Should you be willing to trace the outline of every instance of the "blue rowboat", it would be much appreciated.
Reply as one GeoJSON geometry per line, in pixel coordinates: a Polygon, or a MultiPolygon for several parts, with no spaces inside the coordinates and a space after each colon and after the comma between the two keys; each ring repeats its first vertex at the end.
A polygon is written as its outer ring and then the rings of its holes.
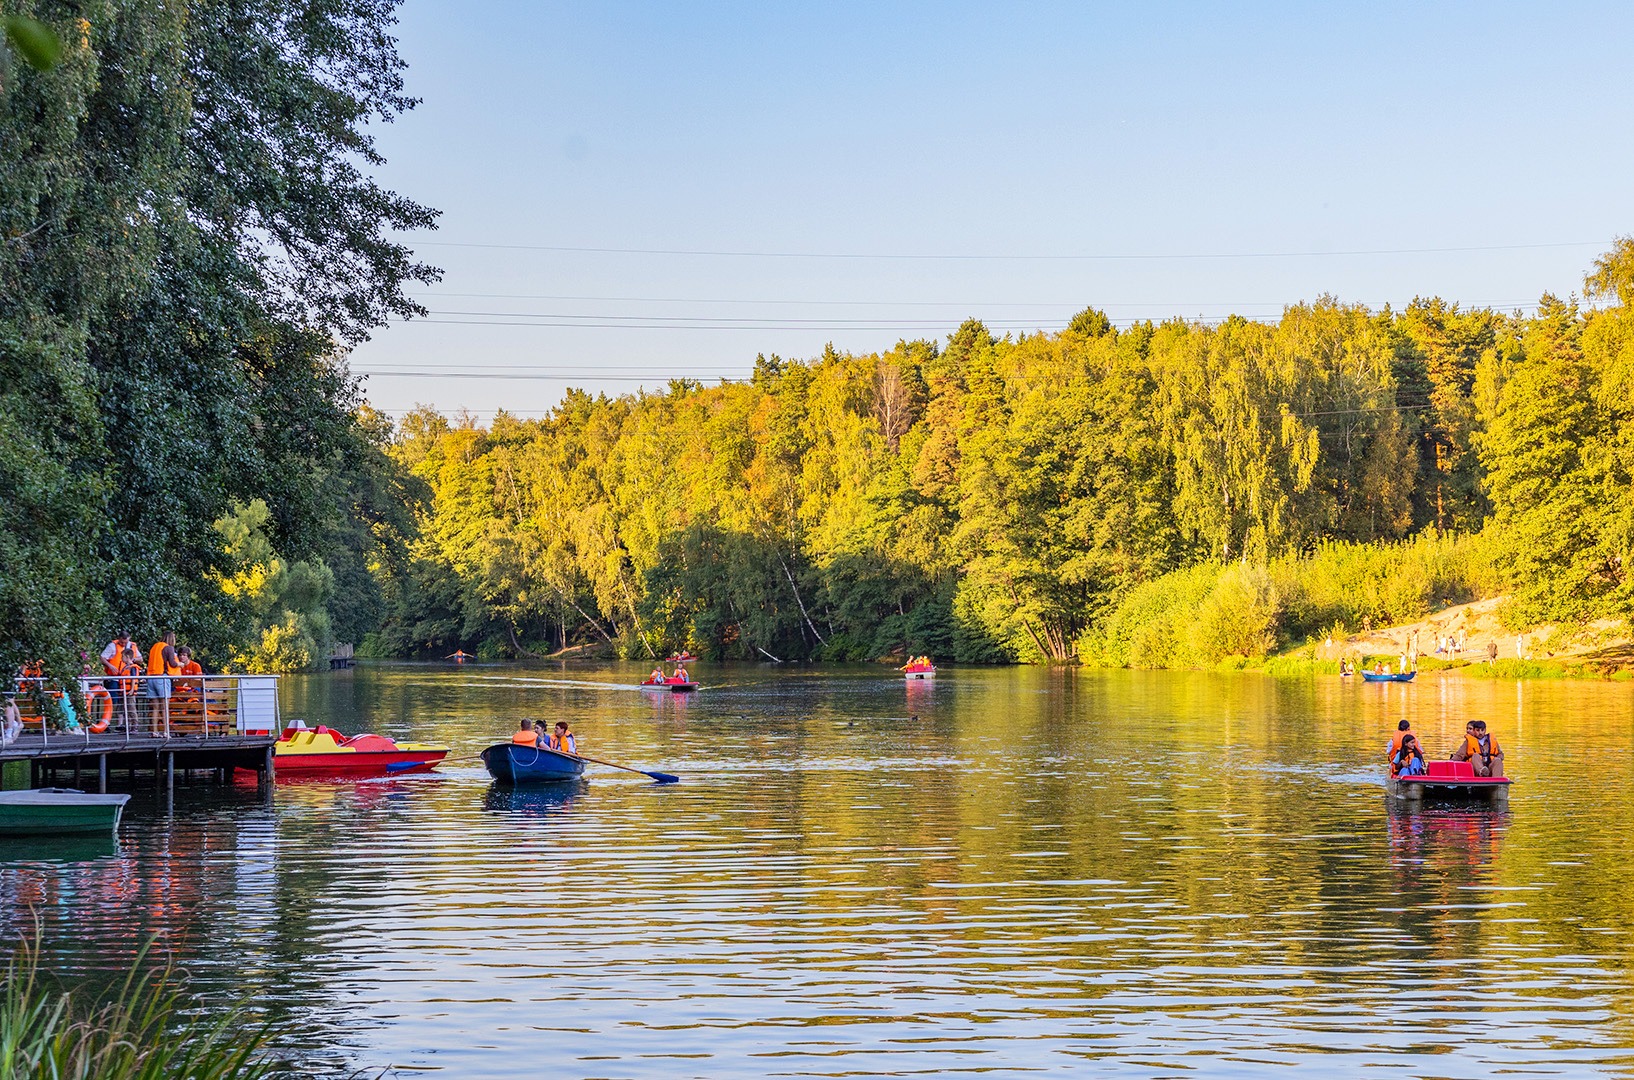
{"type": "Polygon", "coordinates": [[[1368,682],[1398,682],[1402,683],[1411,682],[1415,676],[1416,672],[1392,673],[1388,674],[1363,671],[1361,674],[1363,679],[1368,682]]]}
{"type": "Polygon", "coordinates": [[[576,780],[584,773],[585,761],[575,756],[551,750],[510,743],[500,743],[489,747],[480,754],[492,778],[502,783],[516,785],[562,782],[576,780]]]}

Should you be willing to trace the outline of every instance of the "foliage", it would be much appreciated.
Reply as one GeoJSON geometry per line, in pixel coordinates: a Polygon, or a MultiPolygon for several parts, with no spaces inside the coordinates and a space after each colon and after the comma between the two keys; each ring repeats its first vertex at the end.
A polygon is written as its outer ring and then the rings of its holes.
{"type": "Polygon", "coordinates": [[[61,57],[48,71],[18,65],[0,84],[0,486],[8,494],[0,514],[0,669],[41,656],[60,681],[78,673],[78,652],[117,624],[150,639],[170,629],[219,663],[236,644],[242,621],[216,585],[234,572],[216,521],[238,504],[263,501],[276,548],[295,560],[310,557],[325,538],[336,457],[355,440],[355,386],[340,351],[390,316],[416,313],[402,286],[436,277],[386,234],[432,224],[432,213],[380,187],[362,171],[381,164],[366,127],[409,109],[391,30],[393,0],[210,0],[184,5],[19,0],[8,17],[38,20],[62,43],[61,57]]]}
{"type": "Polygon", "coordinates": [[[267,530],[271,512],[259,498],[216,521],[215,528],[225,538],[227,556],[236,569],[220,581],[220,589],[249,627],[240,635],[252,644],[232,651],[231,662],[234,669],[254,673],[299,671],[315,667],[329,654],[333,641],[327,604],[334,589],[334,575],[321,559],[291,562],[276,554],[267,530]]]}
{"type": "Polygon", "coordinates": [[[0,998],[0,1076],[22,1080],[113,1080],[247,1080],[274,1075],[275,1064],[263,1052],[269,1032],[237,1007],[205,1017],[191,1011],[168,971],[155,975],[142,973],[147,951],[140,953],[130,973],[114,987],[108,1001],[98,1004],[49,986],[37,945],[25,943],[10,957],[0,998]]]}

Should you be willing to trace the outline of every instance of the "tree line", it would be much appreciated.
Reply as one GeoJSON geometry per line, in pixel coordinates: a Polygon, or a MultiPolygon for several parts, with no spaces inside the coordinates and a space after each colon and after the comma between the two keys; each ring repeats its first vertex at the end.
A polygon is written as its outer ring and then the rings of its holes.
{"type": "MultiPolygon", "coordinates": [[[[381,621],[367,643],[377,653],[408,655],[463,647],[516,656],[594,642],[637,657],[685,646],[716,658],[861,659],[921,653],[968,662],[1128,658],[1096,636],[1137,589],[1204,564],[1242,567],[1240,592],[1271,566],[1352,545],[1386,548],[1436,537],[1477,537],[1491,587],[1512,590],[1516,619],[1581,618],[1631,612],[1627,557],[1633,537],[1634,242],[1624,239],[1593,265],[1582,302],[1545,296],[1529,316],[1418,298],[1401,310],[1374,311],[1328,297],[1288,307],[1274,323],[1233,317],[1213,325],[1179,319],[1120,327],[1088,307],[1064,331],[999,338],[971,319],[942,342],[906,341],[878,354],[825,353],[806,361],[759,356],[751,380],[710,386],[678,379],[665,390],[612,397],[573,391],[544,419],[499,416],[487,427],[425,407],[405,417],[381,449],[419,488],[403,555],[373,579],[381,621]]],[[[1272,649],[1318,617],[1275,600],[1259,646],[1272,649]]],[[[1439,578],[1417,602],[1454,588],[1439,578]]],[[[1377,576],[1359,576],[1357,590],[1379,589],[1377,576]]]]}

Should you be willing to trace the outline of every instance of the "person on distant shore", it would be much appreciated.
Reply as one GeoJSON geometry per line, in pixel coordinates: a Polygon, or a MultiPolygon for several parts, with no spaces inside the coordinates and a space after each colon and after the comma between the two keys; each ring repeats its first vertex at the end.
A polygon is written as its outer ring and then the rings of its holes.
{"type": "Polygon", "coordinates": [[[534,729],[533,720],[524,717],[519,723],[519,729],[513,734],[512,739],[513,744],[538,748],[539,744],[539,733],[534,729]]]}
{"type": "Polygon", "coordinates": [[[1476,720],[1469,723],[1466,728],[1465,738],[1451,756],[1451,760],[1470,761],[1476,777],[1502,777],[1504,752],[1496,740],[1488,733],[1485,721],[1476,720]]]}
{"type": "Polygon", "coordinates": [[[549,736],[548,748],[564,753],[576,755],[576,739],[570,730],[568,722],[564,720],[558,720],[555,725],[553,733],[549,736]]]}
{"type": "Polygon", "coordinates": [[[1408,776],[1423,775],[1426,771],[1424,758],[1416,738],[1411,732],[1407,732],[1391,762],[1391,776],[1408,776]]]}
{"type": "Polygon", "coordinates": [[[1495,639],[1489,642],[1487,649],[1487,656],[1489,664],[1493,663],[1497,660],[1499,651],[1497,642],[1495,639]]]}

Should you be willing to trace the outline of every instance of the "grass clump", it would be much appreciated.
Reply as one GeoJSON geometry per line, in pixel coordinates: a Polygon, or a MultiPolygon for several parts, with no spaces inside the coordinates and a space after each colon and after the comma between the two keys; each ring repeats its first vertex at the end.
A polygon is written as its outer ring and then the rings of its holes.
{"type": "Polygon", "coordinates": [[[1502,582],[1493,566],[1489,542],[1482,536],[1461,537],[1426,535],[1400,543],[1325,542],[1306,553],[1280,557],[1261,564],[1208,562],[1175,571],[1133,588],[1102,622],[1078,641],[1078,656],[1094,666],[1150,668],[1254,668],[1267,656],[1294,642],[1344,636],[1345,629],[1384,626],[1415,620],[1446,604],[1465,602],[1500,591],[1502,582]]]}
{"type": "Polygon", "coordinates": [[[50,985],[49,976],[42,975],[38,943],[24,943],[6,964],[4,989],[0,993],[0,1076],[8,1080],[255,1080],[274,1075],[275,1064],[263,1054],[270,1033],[265,1024],[250,1020],[241,1006],[207,1018],[190,1013],[167,968],[158,974],[142,973],[145,948],[110,999],[97,1004],[50,985]]]}

